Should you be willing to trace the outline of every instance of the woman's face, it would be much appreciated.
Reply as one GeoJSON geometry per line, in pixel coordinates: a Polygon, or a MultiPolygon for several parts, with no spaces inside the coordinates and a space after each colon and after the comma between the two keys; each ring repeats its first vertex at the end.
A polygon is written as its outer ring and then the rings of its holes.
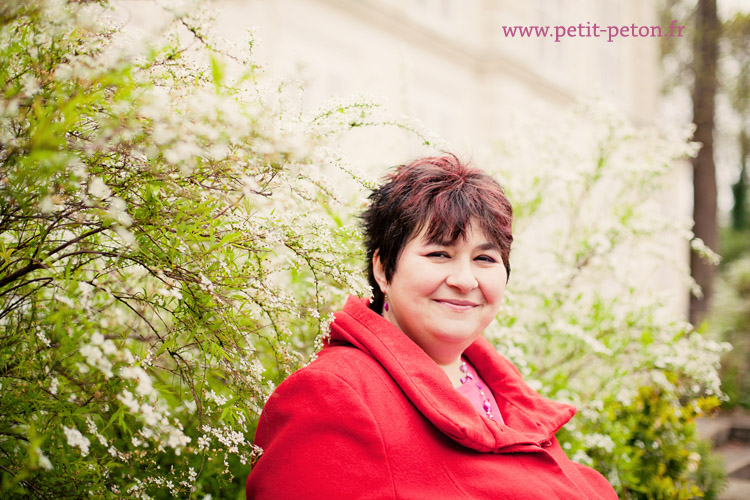
{"type": "Polygon", "coordinates": [[[450,245],[431,244],[424,239],[424,231],[408,242],[403,249],[390,283],[386,281],[384,269],[376,253],[373,260],[375,277],[381,289],[387,296],[388,310],[383,312],[383,316],[407,335],[439,364],[452,363],[478,337],[497,313],[505,288],[507,276],[499,248],[488,239],[475,223],[467,228],[466,239],[460,238],[450,245]]]}

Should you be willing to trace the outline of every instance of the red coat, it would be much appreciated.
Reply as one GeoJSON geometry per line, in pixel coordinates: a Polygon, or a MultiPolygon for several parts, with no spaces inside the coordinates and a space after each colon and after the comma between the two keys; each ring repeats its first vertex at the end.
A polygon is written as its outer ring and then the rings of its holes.
{"type": "Polygon", "coordinates": [[[411,340],[381,316],[368,309],[366,300],[351,297],[332,323],[330,343],[320,352],[317,360],[291,375],[269,398],[258,425],[254,442],[265,450],[247,478],[247,498],[269,500],[306,499],[437,499],[550,500],[617,499],[616,493],[604,477],[592,469],[568,460],[553,434],[575,414],[575,407],[542,398],[525,384],[516,368],[481,337],[463,353],[493,392],[506,425],[485,418],[456,390],[442,370],[411,340]]]}

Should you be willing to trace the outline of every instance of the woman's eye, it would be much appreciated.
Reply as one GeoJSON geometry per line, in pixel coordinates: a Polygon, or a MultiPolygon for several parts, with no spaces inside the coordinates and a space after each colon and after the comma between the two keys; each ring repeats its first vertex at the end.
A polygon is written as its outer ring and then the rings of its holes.
{"type": "Polygon", "coordinates": [[[449,255],[445,252],[439,251],[435,252],[431,252],[426,256],[430,257],[447,258],[448,256],[449,255]]]}
{"type": "Polygon", "coordinates": [[[493,263],[498,262],[493,257],[485,255],[481,255],[476,258],[476,259],[484,262],[493,263]]]}

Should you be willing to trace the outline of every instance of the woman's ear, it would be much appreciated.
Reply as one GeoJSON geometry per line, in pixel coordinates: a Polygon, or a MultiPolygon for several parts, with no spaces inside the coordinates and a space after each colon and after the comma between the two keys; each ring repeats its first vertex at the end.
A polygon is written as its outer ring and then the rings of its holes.
{"type": "Polygon", "coordinates": [[[379,256],[379,251],[376,250],[374,254],[372,259],[373,269],[373,274],[375,279],[379,286],[381,291],[385,294],[387,289],[387,285],[386,274],[382,263],[379,256]]]}

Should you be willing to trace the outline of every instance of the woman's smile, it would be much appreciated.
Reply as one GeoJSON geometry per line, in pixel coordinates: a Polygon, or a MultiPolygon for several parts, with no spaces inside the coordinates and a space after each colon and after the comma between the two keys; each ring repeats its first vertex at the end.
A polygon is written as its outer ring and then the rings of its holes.
{"type": "Polygon", "coordinates": [[[481,304],[471,301],[464,300],[458,299],[431,299],[436,303],[442,306],[451,311],[459,312],[463,312],[470,311],[479,306],[481,304]]]}

